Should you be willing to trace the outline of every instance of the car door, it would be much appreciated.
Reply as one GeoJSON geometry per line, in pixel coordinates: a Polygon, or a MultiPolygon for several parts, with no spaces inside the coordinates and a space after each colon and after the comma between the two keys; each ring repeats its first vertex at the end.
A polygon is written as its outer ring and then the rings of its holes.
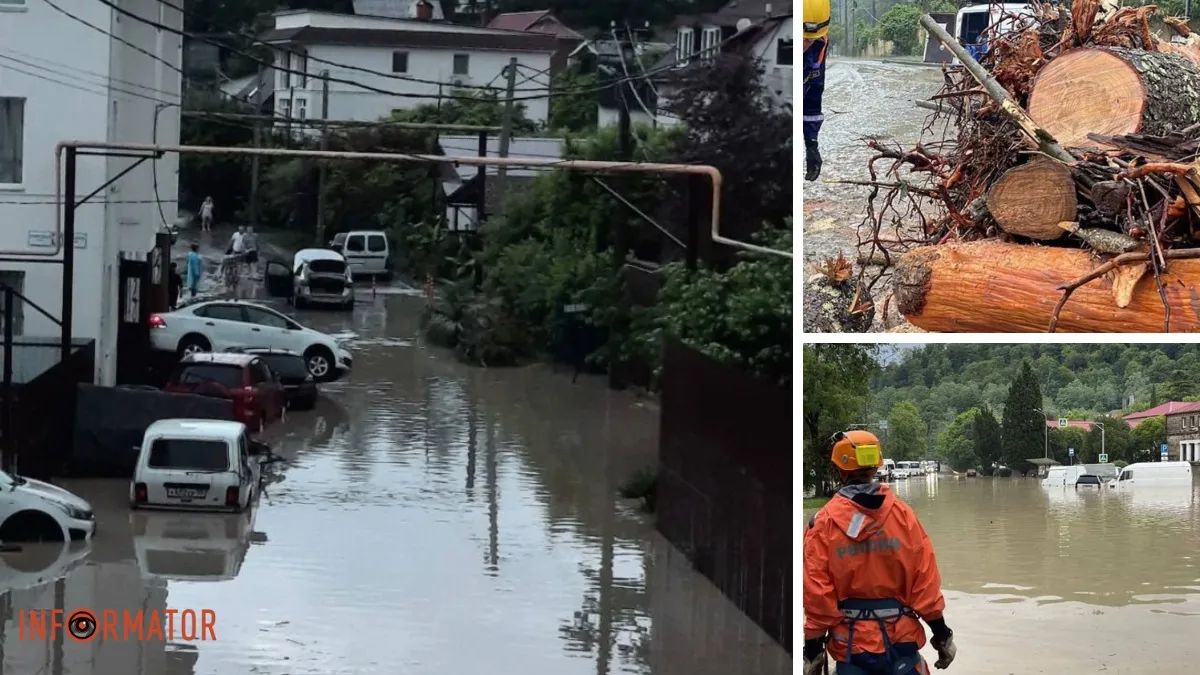
{"type": "Polygon", "coordinates": [[[251,370],[253,381],[257,394],[263,402],[264,416],[269,420],[281,418],[284,407],[284,396],[282,386],[279,382],[277,377],[264,360],[259,359],[251,364],[251,370]]]}
{"type": "Polygon", "coordinates": [[[264,308],[247,306],[245,310],[252,334],[260,341],[255,345],[280,349],[293,349],[298,340],[293,329],[294,322],[281,314],[264,308]]]}
{"type": "Polygon", "coordinates": [[[363,234],[351,234],[346,239],[343,250],[343,254],[352,270],[359,273],[371,273],[366,264],[368,260],[368,255],[366,251],[366,236],[363,234]]]}
{"type": "Polygon", "coordinates": [[[239,483],[242,494],[246,495],[246,506],[250,505],[258,485],[259,468],[258,463],[249,453],[249,441],[244,431],[239,440],[238,448],[239,458],[239,483]]]}
{"type": "Polygon", "coordinates": [[[196,314],[202,318],[201,330],[209,341],[214,352],[223,351],[231,347],[255,346],[250,329],[241,305],[233,303],[212,303],[196,310],[196,314]]]}
{"type": "Polygon", "coordinates": [[[385,272],[388,252],[388,245],[387,238],[382,234],[369,234],[367,237],[368,267],[368,271],[373,274],[381,274],[385,272]]]}

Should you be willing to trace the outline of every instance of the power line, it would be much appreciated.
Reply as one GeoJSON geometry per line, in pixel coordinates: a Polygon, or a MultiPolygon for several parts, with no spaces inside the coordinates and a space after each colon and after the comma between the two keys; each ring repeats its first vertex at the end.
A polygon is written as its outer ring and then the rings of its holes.
{"type": "Polygon", "coordinates": [[[182,75],[185,75],[182,69],[154,54],[100,27],[96,26],[85,20],[63,9],[51,0],[42,0],[48,5],[55,10],[71,19],[124,44],[137,51],[167,66],[182,75]]]}
{"type": "Polygon", "coordinates": [[[104,86],[108,86],[109,82],[117,82],[148,91],[173,96],[180,96],[177,92],[168,91],[131,81],[118,78],[98,72],[85,69],[24,52],[6,46],[0,47],[0,51],[4,51],[21,56],[89,75],[107,80],[104,86]]]}
{"type": "MultiPolygon", "coordinates": [[[[167,103],[167,102],[152,96],[110,85],[103,85],[89,81],[79,76],[73,74],[6,55],[0,53],[0,60],[10,61],[79,81],[88,86],[108,86],[110,90],[157,103],[167,103]]],[[[10,66],[4,66],[28,75],[32,74],[10,66]]],[[[75,87],[76,85],[55,80],[60,84],[75,87]]],[[[107,97],[109,92],[99,92],[91,91],[107,97]]]]}

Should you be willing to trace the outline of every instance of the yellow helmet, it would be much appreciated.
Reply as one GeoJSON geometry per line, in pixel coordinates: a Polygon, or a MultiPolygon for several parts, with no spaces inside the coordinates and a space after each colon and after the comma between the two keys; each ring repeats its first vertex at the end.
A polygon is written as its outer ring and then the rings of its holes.
{"type": "Polygon", "coordinates": [[[830,0],[804,0],[803,9],[803,39],[819,39],[827,36],[831,17],[830,0]]]}
{"type": "Polygon", "coordinates": [[[842,471],[851,472],[864,468],[877,468],[882,465],[882,454],[878,437],[869,432],[861,430],[852,430],[835,434],[832,452],[832,463],[842,471]]]}

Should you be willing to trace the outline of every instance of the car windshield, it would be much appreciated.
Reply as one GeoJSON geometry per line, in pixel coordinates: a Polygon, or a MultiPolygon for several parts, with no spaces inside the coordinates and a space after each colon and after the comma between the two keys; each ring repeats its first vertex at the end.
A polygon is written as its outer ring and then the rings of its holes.
{"type": "Polygon", "coordinates": [[[228,447],[225,441],[185,439],[160,439],[155,440],[152,445],[148,465],[153,468],[204,471],[226,471],[229,466],[228,447]]]}
{"type": "Polygon", "coordinates": [[[344,274],[346,269],[345,263],[338,260],[324,259],[326,260],[313,260],[308,263],[309,269],[313,272],[319,273],[344,274]]]}
{"type": "Polygon", "coordinates": [[[176,383],[184,385],[218,384],[228,389],[241,388],[243,381],[242,369],[238,366],[207,363],[202,364],[187,364],[180,367],[172,379],[176,383]]]}
{"type": "Polygon", "coordinates": [[[266,361],[270,368],[284,378],[298,378],[303,379],[307,376],[308,372],[303,358],[297,355],[285,354],[262,354],[262,359],[266,361]]]}

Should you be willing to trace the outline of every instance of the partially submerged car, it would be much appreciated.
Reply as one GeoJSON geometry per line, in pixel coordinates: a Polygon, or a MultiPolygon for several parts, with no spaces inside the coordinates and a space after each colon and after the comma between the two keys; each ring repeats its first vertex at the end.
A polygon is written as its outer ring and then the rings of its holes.
{"type": "Polygon", "coordinates": [[[278,376],[263,359],[254,354],[213,353],[193,353],[185,356],[173,372],[163,390],[170,393],[184,393],[232,400],[234,419],[260,432],[271,421],[282,418],[286,405],[285,389],[278,376]]]}
{"type": "Polygon", "coordinates": [[[0,542],[61,541],[84,540],[91,538],[95,530],[95,520],[93,508],[87,501],[63,488],[45,482],[0,471],[0,542]]]}
{"type": "Polygon", "coordinates": [[[346,260],[340,253],[327,249],[310,248],[300,250],[295,254],[290,271],[279,261],[268,262],[266,270],[268,290],[273,296],[287,296],[289,302],[298,308],[314,305],[351,309],[355,301],[351,269],[346,260]]]}
{"type": "Polygon", "coordinates": [[[309,373],[303,356],[289,350],[261,347],[248,347],[244,348],[232,348],[226,351],[254,355],[261,358],[278,377],[283,388],[289,410],[310,410],[315,406],[318,395],[318,387],[314,377],[309,373]]]}
{"type": "Polygon", "coordinates": [[[188,419],[166,419],[151,424],[145,432],[130,489],[130,503],[133,508],[152,508],[241,512],[250,507],[259,492],[261,479],[261,464],[275,459],[266,445],[249,439],[245,425],[233,421],[188,419]]]}

